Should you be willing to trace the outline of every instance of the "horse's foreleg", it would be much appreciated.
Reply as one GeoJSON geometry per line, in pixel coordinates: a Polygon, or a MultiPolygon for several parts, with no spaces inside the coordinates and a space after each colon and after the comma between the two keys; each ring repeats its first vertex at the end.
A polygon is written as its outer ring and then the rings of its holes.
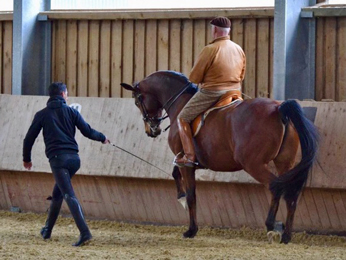
{"type": "Polygon", "coordinates": [[[185,192],[183,188],[182,181],[182,177],[178,167],[176,166],[174,166],[172,174],[173,178],[174,178],[177,190],[177,198],[178,200],[183,197],[185,197],[185,192]]]}
{"type": "Polygon", "coordinates": [[[190,221],[189,229],[183,234],[185,238],[192,238],[197,234],[198,230],[196,215],[196,192],[195,169],[186,167],[185,168],[181,168],[181,169],[186,187],[187,205],[188,205],[190,221]]]}

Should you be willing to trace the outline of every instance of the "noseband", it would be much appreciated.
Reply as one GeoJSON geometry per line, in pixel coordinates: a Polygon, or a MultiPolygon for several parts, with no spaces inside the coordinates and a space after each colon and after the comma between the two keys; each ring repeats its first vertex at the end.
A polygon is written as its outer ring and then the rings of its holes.
{"type": "MultiPolygon", "coordinates": [[[[133,91],[133,96],[138,104],[137,104],[141,109],[143,120],[145,122],[150,126],[151,131],[156,132],[160,125],[162,121],[163,121],[167,118],[168,118],[167,112],[169,109],[182,94],[189,88],[192,83],[188,82],[179,92],[171,97],[159,110],[159,111],[165,109],[165,113],[164,116],[160,117],[158,116],[159,112],[154,116],[150,117],[148,113],[145,105],[143,101],[143,96],[140,92],[139,87],[139,83],[137,83],[134,87],[137,91],[133,91]]],[[[169,129],[167,127],[165,130],[169,129]]]]}

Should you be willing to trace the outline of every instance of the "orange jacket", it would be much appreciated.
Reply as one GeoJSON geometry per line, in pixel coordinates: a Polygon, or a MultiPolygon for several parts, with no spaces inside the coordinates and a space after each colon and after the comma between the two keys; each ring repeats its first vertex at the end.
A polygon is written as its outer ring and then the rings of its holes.
{"type": "Polygon", "coordinates": [[[209,90],[226,90],[237,89],[241,90],[241,81],[244,79],[246,66],[246,59],[245,54],[241,47],[232,41],[231,41],[229,36],[226,36],[217,38],[211,43],[203,48],[196,61],[191,71],[189,78],[193,83],[200,84],[200,87],[209,90]]]}

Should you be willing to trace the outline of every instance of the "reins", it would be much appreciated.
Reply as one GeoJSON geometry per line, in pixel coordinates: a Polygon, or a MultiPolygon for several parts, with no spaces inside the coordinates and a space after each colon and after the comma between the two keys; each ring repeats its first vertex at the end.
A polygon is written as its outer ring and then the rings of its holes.
{"type": "MultiPolygon", "coordinates": [[[[174,95],[164,104],[162,108],[165,109],[165,113],[163,117],[160,118],[160,123],[165,120],[168,116],[167,112],[169,109],[182,94],[189,88],[192,83],[190,82],[188,82],[178,94],[174,95]],[[169,105],[167,108],[165,107],[168,103],[169,105]],[[169,103],[170,101],[170,104],[169,103]]],[[[165,132],[170,128],[170,125],[169,125],[162,131],[165,132]]]]}
{"type": "MultiPolygon", "coordinates": [[[[156,130],[165,119],[169,117],[167,113],[169,109],[184,92],[190,87],[192,83],[189,81],[178,93],[174,95],[169,99],[164,104],[161,109],[165,109],[165,114],[161,117],[149,117],[147,110],[141,98],[141,94],[138,95],[137,98],[139,100],[143,113],[143,119],[144,121],[149,123],[149,125],[152,130],[156,130]],[[154,126],[153,127],[152,122],[156,122],[154,121],[159,122],[154,126]]],[[[170,125],[164,129],[163,132],[167,131],[168,128],[169,130],[170,125]]],[[[139,83],[135,86],[138,88],[139,83]]]]}

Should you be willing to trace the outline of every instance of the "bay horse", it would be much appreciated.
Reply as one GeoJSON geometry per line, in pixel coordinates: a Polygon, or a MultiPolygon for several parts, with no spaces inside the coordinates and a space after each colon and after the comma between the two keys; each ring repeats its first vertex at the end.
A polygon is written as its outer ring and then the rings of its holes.
{"type": "MultiPolygon", "coordinates": [[[[210,112],[194,141],[197,161],[201,167],[216,171],[230,172],[244,169],[248,173],[256,180],[266,186],[270,191],[272,197],[268,214],[265,223],[268,232],[274,230],[279,203],[281,196],[286,201],[287,209],[286,223],[280,227],[283,231],[280,242],[287,244],[291,239],[293,221],[299,195],[304,187],[316,157],[318,146],[318,131],[311,121],[305,117],[299,104],[294,100],[280,102],[266,98],[256,98],[243,101],[234,108],[230,107],[223,108],[210,112]],[[299,143],[301,148],[301,160],[295,167],[295,159],[298,151],[299,143]],[[273,161],[278,174],[273,173],[268,167],[269,161],[273,161]]],[[[156,71],[133,86],[121,82],[122,87],[132,92],[136,105],[141,112],[144,121],[146,134],[154,138],[161,134],[160,124],[165,117],[161,117],[164,109],[170,120],[170,127],[168,141],[170,148],[175,155],[182,151],[182,145],[180,140],[176,118],[184,106],[197,90],[197,86],[190,82],[187,77],[180,73],[172,71],[156,71]]],[[[187,238],[193,238],[198,232],[196,216],[196,186],[195,173],[196,167],[192,168],[188,167],[179,168],[175,166],[172,174],[175,181],[179,198],[186,196],[190,219],[189,228],[183,235],[187,238]]]]}

